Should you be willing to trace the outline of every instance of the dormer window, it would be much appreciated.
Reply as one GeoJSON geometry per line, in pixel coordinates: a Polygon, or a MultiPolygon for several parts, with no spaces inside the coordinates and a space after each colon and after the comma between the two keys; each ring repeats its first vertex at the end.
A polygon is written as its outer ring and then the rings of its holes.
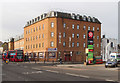
{"type": "Polygon", "coordinates": [[[31,25],[31,20],[30,23],[31,25]]]}
{"type": "Polygon", "coordinates": [[[54,12],[52,12],[52,16],[54,16],[54,12]]]}
{"type": "Polygon", "coordinates": [[[35,23],[37,20],[37,18],[35,18],[35,23]]]}
{"type": "Polygon", "coordinates": [[[93,16],[92,21],[95,22],[95,18],[93,16]]]}
{"type": "Polygon", "coordinates": [[[72,14],[72,19],[75,19],[75,14],[72,14]]]}
{"type": "Polygon", "coordinates": [[[78,14],[77,16],[77,20],[79,20],[80,16],[78,14]]]}
{"type": "Polygon", "coordinates": [[[38,15],[38,20],[39,22],[40,18],[38,15]]]}
{"type": "Polygon", "coordinates": [[[34,19],[32,19],[32,23],[34,23],[34,19]]]}
{"type": "Polygon", "coordinates": [[[88,21],[90,22],[90,17],[88,17],[88,21]]]}
{"type": "Polygon", "coordinates": [[[86,17],[84,15],[83,20],[86,21],[86,17]]]}

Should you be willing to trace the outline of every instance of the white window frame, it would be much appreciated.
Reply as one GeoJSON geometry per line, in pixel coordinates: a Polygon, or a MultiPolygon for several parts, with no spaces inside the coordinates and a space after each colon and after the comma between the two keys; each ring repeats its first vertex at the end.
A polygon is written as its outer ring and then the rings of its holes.
{"type": "Polygon", "coordinates": [[[99,36],[97,36],[97,39],[99,39],[99,36]]]}
{"type": "Polygon", "coordinates": [[[99,44],[97,44],[97,47],[99,47],[99,44]]]}
{"type": "Polygon", "coordinates": [[[51,37],[54,37],[54,32],[51,32],[51,37]]]}
{"type": "Polygon", "coordinates": [[[44,34],[42,34],[42,38],[44,38],[44,34]]]}
{"type": "Polygon", "coordinates": [[[54,22],[51,22],[51,28],[55,27],[54,26],[54,22]]]}
{"type": "Polygon", "coordinates": [[[54,42],[52,40],[50,43],[51,47],[54,47],[54,42]]]}
{"type": "Polygon", "coordinates": [[[63,32],[63,37],[66,37],[66,34],[67,33],[63,32]]]}
{"type": "Polygon", "coordinates": [[[85,48],[85,43],[84,41],[83,47],[85,48]]]}
{"type": "Polygon", "coordinates": [[[64,23],[63,25],[64,29],[66,27],[66,23],[64,23]]]}
{"type": "Polygon", "coordinates": [[[76,37],[75,36],[74,32],[72,35],[72,38],[76,37]]]}
{"type": "Polygon", "coordinates": [[[88,26],[88,30],[90,30],[90,26],[88,26]]]}
{"type": "Polygon", "coordinates": [[[75,45],[74,41],[73,43],[72,41],[72,47],[76,46],[75,45]]]}
{"type": "Polygon", "coordinates": [[[86,37],[85,33],[83,36],[84,40],[86,37]]]}
{"type": "Polygon", "coordinates": [[[65,41],[64,43],[63,41],[63,47],[67,46],[66,45],[65,41]]]}
{"type": "Polygon", "coordinates": [[[77,34],[77,38],[79,38],[79,34],[77,34]]]}
{"type": "Polygon", "coordinates": [[[97,31],[99,31],[99,27],[97,27],[97,31]]]}
{"type": "Polygon", "coordinates": [[[79,25],[77,23],[77,29],[79,29],[79,25]]]}
{"type": "Polygon", "coordinates": [[[86,26],[84,24],[83,29],[84,30],[86,30],[86,26]]]}
{"type": "Polygon", "coordinates": [[[93,25],[93,31],[95,31],[95,27],[93,25]]]}
{"type": "Polygon", "coordinates": [[[77,42],[77,47],[79,47],[79,42],[77,42]]]}
{"type": "Polygon", "coordinates": [[[72,29],[76,28],[75,27],[74,23],[73,25],[72,23],[72,29]]]}

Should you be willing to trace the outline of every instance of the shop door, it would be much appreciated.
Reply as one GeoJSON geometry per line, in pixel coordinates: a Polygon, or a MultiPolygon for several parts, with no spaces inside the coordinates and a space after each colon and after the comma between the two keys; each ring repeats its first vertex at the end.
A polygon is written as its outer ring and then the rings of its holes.
{"type": "Polygon", "coordinates": [[[65,57],[65,61],[67,62],[71,61],[71,57],[70,54],[66,54],[65,57]]]}

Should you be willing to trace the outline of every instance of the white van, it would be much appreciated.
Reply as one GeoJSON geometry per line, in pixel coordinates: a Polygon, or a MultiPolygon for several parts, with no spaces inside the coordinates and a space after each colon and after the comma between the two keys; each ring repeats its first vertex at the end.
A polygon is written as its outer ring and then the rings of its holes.
{"type": "Polygon", "coordinates": [[[120,53],[111,53],[110,56],[110,58],[114,58],[115,59],[119,62],[120,62],[120,53]]]}

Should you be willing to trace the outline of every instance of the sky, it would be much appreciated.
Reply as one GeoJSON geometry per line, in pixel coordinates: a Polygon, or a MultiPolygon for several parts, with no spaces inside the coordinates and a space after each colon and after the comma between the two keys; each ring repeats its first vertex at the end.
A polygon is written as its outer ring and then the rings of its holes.
{"type": "Polygon", "coordinates": [[[107,38],[118,38],[118,3],[117,1],[119,0],[103,0],[99,1],[101,0],[94,1],[96,0],[92,0],[88,2],[88,0],[79,0],[81,1],[75,0],[65,0],[67,1],[61,0],[60,1],[50,0],[39,1],[37,0],[24,0],[26,1],[21,0],[17,1],[13,0],[5,0],[0,3],[0,23],[0,41],[7,41],[9,38],[18,36],[19,35],[23,34],[24,30],[24,27],[27,21],[28,21],[46,12],[52,11],[52,10],[64,12],[72,13],[89,16],[95,17],[99,19],[102,24],[101,25],[101,29],[102,29],[101,33],[102,35],[105,34],[107,38]]]}

